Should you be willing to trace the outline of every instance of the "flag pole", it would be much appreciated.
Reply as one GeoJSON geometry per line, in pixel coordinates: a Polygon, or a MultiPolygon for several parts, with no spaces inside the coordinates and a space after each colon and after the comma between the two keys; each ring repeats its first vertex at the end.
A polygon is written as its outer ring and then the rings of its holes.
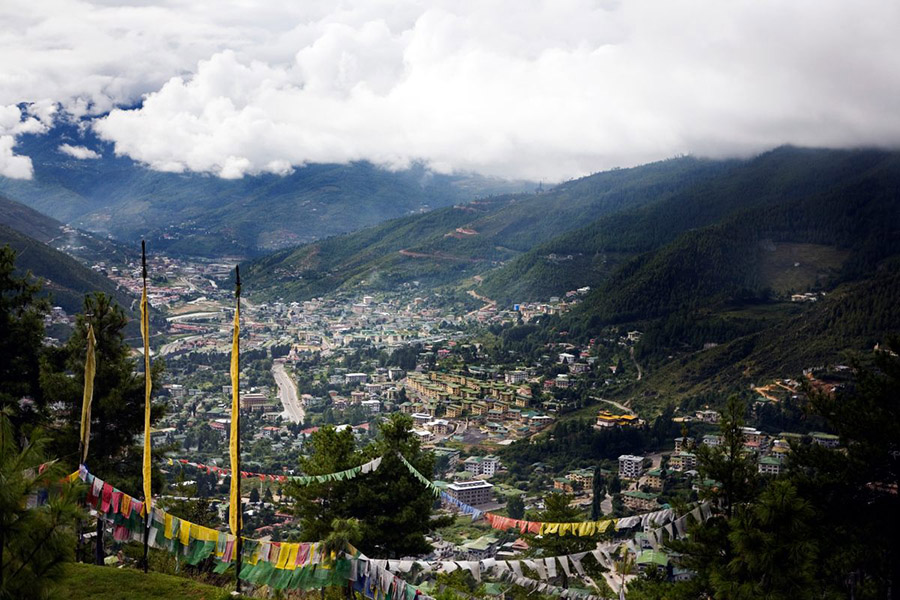
{"type": "Polygon", "coordinates": [[[241,283],[238,264],[235,270],[236,281],[235,296],[236,303],[234,321],[231,365],[232,403],[230,437],[229,443],[231,468],[232,475],[230,489],[229,522],[231,532],[235,536],[236,566],[235,576],[236,580],[235,586],[236,592],[240,594],[240,573],[242,566],[242,539],[241,535],[242,527],[240,447],[240,417],[239,394],[239,359],[240,303],[241,283]]]}
{"type": "Polygon", "coordinates": [[[150,399],[152,384],[150,368],[149,339],[149,311],[147,295],[147,270],[145,241],[142,239],[142,279],[143,285],[141,303],[141,331],[143,340],[144,356],[145,390],[145,405],[143,463],[144,529],[143,566],[144,573],[148,571],[148,558],[150,515],[152,496],[151,448],[150,439],[150,418],[151,408],[150,399]]]}

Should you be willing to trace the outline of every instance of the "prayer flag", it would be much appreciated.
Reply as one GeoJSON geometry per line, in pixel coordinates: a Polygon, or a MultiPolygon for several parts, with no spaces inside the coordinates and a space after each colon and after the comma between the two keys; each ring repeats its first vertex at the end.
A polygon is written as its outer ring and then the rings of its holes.
{"type": "Polygon", "coordinates": [[[90,436],[91,410],[95,373],[96,371],[96,356],[95,347],[96,341],[92,325],[93,324],[89,324],[87,332],[87,350],[85,364],[83,404],[82,410],[80,436],[82,443],[82,455],[80,459],[83,465],[86,461],[90,436]]]}

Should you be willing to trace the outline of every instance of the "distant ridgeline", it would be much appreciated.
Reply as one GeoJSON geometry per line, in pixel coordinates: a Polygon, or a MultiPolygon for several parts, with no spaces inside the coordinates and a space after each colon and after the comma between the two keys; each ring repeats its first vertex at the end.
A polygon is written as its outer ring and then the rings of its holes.
{"type": "Polygon", "coordinates": [[[467,201],[492,194],[535,188],[537,184],[505,181],[472,175],[438,175],[417,164],[402,171],[389,171],[364,162],[343,165],[319,164],[296,168],[287,175],[267,174],[228,180],[203,173],[174,173],[153,171],[125,157],[117,156],[112,145],[97,138],[90,127],[80,127],[80,123],[58,123],[47,134],[19,136],[16,151],[33,159],[34,179],[27,181],[0,177],[0,193],[71,225],[129,242],[145,237],[153,250],[193,256],[255,256],[264,252],[374,225],[387,219],[467,201]],[[58,150],[62,143],[84,146],[98,154],[97,158],[78,160],[58,150]]]}
{"type": "Polygon", "coordinates": [[[82,256],[108,259],[114,255],[124,256],[123,250],[114,243],[83,234],[72,229],[23,205],[0,196],[0,246],[8,245],[17,252],[16,266],[19,271],[30,271],[35,277],[44,280],[44,292],[52,298],[53,303],[71,314],[81,311],[84,295],[96,291],[103,292],[114,298],[126,311],[130,311],[131,297],[117,288],[116,284],[102,275],[84,266],[77,260],[57,249],[78,246],[77,252],[82,256]]]}
{"type": "Polygon", "coordinates": [[[392,289],[415,280],[421,287],[446,286],[475,290],[509,308],[516,302],[543,300],[586,285],[594,289],[576,310],[561,317],[545,318],[533,339],[540,344],[565,330],[569,342],[585,343],[612,326],[644,331],[635,356],[650,368],[642,386],[649,391],[678,395],[745,386],[769,375],[798,374],[803,367],[838,358],[842,350],[865,350],[900,328],[898,258],[900,248],[900,153],[875,150],[836,151],[785,147],[746,161],[711,161],[683,158],[595,175],[561,185],[545,193],[502,196],[390,221],[375,227],[269,255],[248,264],[248,272],[263,296],[302,299],[341,289],[392,289]]]}

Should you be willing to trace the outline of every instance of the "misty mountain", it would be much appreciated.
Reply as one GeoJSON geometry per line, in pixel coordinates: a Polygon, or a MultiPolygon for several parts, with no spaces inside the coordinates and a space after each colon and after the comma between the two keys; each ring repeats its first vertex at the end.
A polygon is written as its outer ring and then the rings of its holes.
{"type": "Polygon", "coordinates": [[[0,192],[41,212],[80,229],[111,236],[129,245],[144,237],[157,249],[174,254],[209,256],[235,255],[246,256],[352,231],[393,218],[468,201],[491,194],[534,188],[532,184],[495,180],[478,176],[433,174],[419,165],[394,173],[364,162],[345,165],[309,165],[284,176],[265,175],[229,180],[198,173],[169,173],[152,171],[125,157],[116,156],[113,148],[79,123],[59,124],[46,134],[20,136],[16,152],[33,158],[34,178],[28,181],[0,178],[0,192]],[[81,154],[98,158],[76,158],[60,150],[63,145],[88,149],[81,154]]]}

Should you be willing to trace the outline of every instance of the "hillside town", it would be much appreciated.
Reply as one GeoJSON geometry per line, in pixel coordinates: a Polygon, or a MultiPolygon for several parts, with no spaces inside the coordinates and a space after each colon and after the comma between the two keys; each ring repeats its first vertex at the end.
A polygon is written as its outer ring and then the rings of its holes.
{"type": "MultiPolygon", "coordinates": [[[[674,413],[671,426],[694,433],[671,438],[647,454],[626,454],[561,470],[539,461],[532,464],[528,485],[511,473],[499,452],[520,441],[527,443],[562,419],[586,418],[597,435],[646,430],[651,420],[601,395],[641,373],[630,349],[641,339],[641,331],[621,331],[582,347],[564,342],[548,342],[537,360],[493,362],[477,332],[493,323],[525,323],[535,315],[568,309],[585,290],[578,290],[562,301],[554,297],[545,304],[518,305],[504,311],[489,303],[472,309],[472,300],[453,303],[441,298],[417,296],[413,288],[394,294],[364,295],[342,294],[300,302],[242,302],[243,387],[240,394],[245,461],[248,469],[298,476],[297,459],[307,453],[309,437],[325,425],[351,430],[361,444],[372,438],[380,420],[393,413],[408,414],[420,443],[437,457],[433,484],[459,505],[508,515],[513,504],[526,511],[541,510],[547,493],[565,494],[574,509],[619,517],[670,509],[674,504],[694,502],[718,482],[699,477],[698,448],[716,448],[724,442],[717,430],[720,412],[704,408],[674,413]]],[[[151,303],[166,338],[157,351],[168,363],[161,393],[168,403],[168,412],[152,431],[152,444],[172,458],[174,486],[196,486],[216,502],[223,480],[189,473],[183,465],[215,466],[226,449],[232,388],[224,375],[234,310],[227,265],[164,259],[152,271],[151,303]]],[[[481,520],[435,533],[429,559],[508,559],[528,552],[526,539],[494,531],[481,520]]],[[[838,436],[816,431],[764,432],[748,425],[742,429],[742,452],[753,458],[760,476],[777,477],[788,460],[792,444],[810,443],[835,449],[838,436]]],[[[281,488],[263,484],[250,497],[255,533],[282,539],[296,529],[281,488]]],[[[691,577],[639,531],[632,558],[641,574],[650,568],[673,580],[691,577]]],[[[799,381],[787,379],[756,387],[754,409],[797,399],[803,392],[799,381]]],[[[123,270],[100,264],[94,267],[136,292],[135,265],[123,270]]],[[[809,384],[828,393],[839,386],[820,366],[803,374],[809,384]]],[[[452,515],[460,509],[450,503],[440,510],[452,515]]],[[[66,321],[66,316],[55,309],[50,319],[66,321]]]]}

